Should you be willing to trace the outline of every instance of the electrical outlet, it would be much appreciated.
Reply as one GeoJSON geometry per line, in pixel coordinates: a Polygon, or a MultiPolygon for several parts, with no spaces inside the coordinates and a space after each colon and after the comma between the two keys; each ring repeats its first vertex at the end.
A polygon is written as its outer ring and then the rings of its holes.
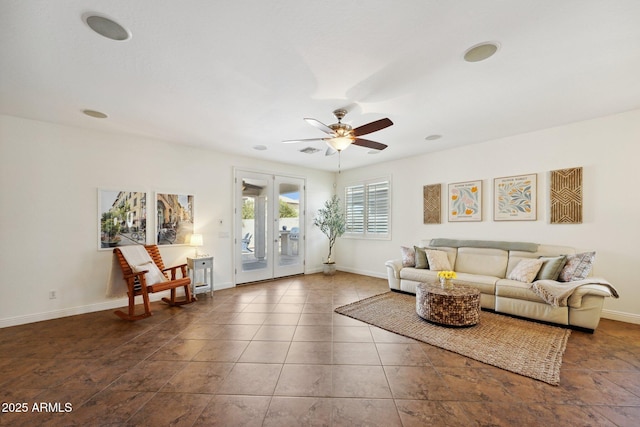
{"type": "Polygon", "coordinates": [[[49,299],[56,299],[57,297],[57,290],[50,290],[49,293],[49,299]]]}

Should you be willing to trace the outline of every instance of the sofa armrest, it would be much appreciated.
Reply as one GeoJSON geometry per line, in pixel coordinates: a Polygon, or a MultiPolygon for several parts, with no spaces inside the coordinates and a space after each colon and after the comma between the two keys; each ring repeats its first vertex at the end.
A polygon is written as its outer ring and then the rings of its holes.
{"type": "Polygon", "coordinates": [[[613,297],[614,295],[612,291],[608,286],[602,284],[592,283],[594,284],[589,284],[578,287],[572,295],[568,298],[567,305],[572,308],[580,308],[582,305],[582,298],[587,295],[599,296],[603,298],[608,297],[613,297]]]}
{"type": "Polygon", "coordinates": [[[387,273],[389,284],[390,289],[400,290],[400,271],[403,267],[402,260],[396,259],[398,260],[390,260],[385,263],[387,269],[387,273]]]}

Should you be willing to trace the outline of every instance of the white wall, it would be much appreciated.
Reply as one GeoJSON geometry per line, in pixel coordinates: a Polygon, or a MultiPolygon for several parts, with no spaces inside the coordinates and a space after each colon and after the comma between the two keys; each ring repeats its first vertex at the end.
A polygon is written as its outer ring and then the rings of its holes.
{"type": "Polygon", "coordinates": [[[341,238],[336,245],[338,268],[386,278],[385,260],[399,257],[399,246],[417,244],[421,239],[438,237],[522,241],[572,246],[580,250],[593,250],[597,251],[594,274],[608,279],[620,293],[620,299],[607,298],[602,316],[640,324],[640,286],[634,269],[640,265],[640,224],[640,199],[638,193],[640,146],[640,109],[629,112],[449,150],[342,172],[338,179],[338,194],[342,194],[345,185],[358,180],[384,176],[392,176],[392,241],[370,241],[341,238]],[[496,222],[492,221],[493,177],[538,173],[538,220],[522,222],[496,222]],[[575,225],[550,224],[548,212],[548,172],[552,170],[583,166],[583,223],[575,225]],[[448,223],[446,216],[446,183],[483,179],[483,222],[448,223]],[[443,183],[442,224],[424,225],[422,217],[422,186],[443,183]]]}
{"type": "MultiPolygon", "coordinates": [[[[336,258],[340,269],[386,278],[384,260],[399,257],[399,246],[413,244],[424,238],[439,237],[514,240],[574,246],[580,250],[597,250],[595,273],[609,279],[621,293],[620,300],[606,299],[604,316],[640,324],[640,291],[633,268],[640,263],[638,213],[640,209],[640,198],[634,194],[639,175],[636,163],[640,153],[640,109],[630,112],[359,169],[342,172],[338,178],[338,194],[342,194],[344,185],[355,180],[390,175],[393,182],[392,241],[368,241],[340,238],[336,246],[336,258]],[[483,222],[461,223],[422,224],[422,187],[429,184],[446,183],[483,179],[484,195],[483,222]],[[538,221],[526,222],[492,222],[492,178],[538,172],[538,221]],[[579,225],[553,225],[548,223],[548,171],[575,166],[584,167],[584,223],[579,225]]],[[[215,287],[232,286],[232,240],[217,237],[220,231],[232,231],[232,190],[233,166],[307,177],[307,272],[319,271],[326,252],[326,238],[310,224],[314,213],[333,192],[334,174],[236,156],[139,137],[97,132],[0,115],[0,327],[125,305],[124,299],[106,299],[104,293],[111,260],[111,251],[97,251],[97,187],[196,194],[196,229],[204,234],[205,246],[199,251],[215,254],[215,287]],[[58,290],[58,299],[48,300],[49,289],[58,290]],[[223,219],[223,229],[215,220],[223,219]]],[[[161,248],[167,264],[181,262],[194,251],[191,247],[161,248]]]]}
{"type": "MultiPolygon", "coordinates": [[[[204,235],[205,246],[198,251],[215,255],[215,289],[233,286],[232,238],[219,238],[219,232],[227,231],[233,237],[233,167],[307,177],[307,212],[315,212],[333,192],[334,174],[236,156],[139,137],[98,132],[0,115],[0,327],[127,305],[124,299],[106,299],[105,292],[112,256],[111,251],[98,251],[97,188],[154,192],[159,191],[195,195],[195,228],[204,235]],[[50,300],[48,294],[51,289],[57,290],[59,298],[50,300]]],[[[308,214],[307,221],[306,272],[321,271],[325,247],[322,234],[311,226],[312,214],[308,214]]],[[[162,247],[162,255],[167,265],[182,263],[195,251],[190,246],[162,247]]]]}

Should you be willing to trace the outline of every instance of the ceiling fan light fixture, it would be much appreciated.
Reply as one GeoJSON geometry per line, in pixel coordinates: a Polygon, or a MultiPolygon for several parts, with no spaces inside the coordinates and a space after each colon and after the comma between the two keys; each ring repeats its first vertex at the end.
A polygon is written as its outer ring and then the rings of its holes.
{"type": "Polygon", "coordinates": [[[483,61],[489,58],[495,54],[499,48],[499,44],[496,42],[484,42],[473,46],[466,50],[464,54],[464,60],[467,62],[478,62],[483,61]]]}
{"type": "Polygon", "coordinates": [[[112,40],[119,41],[125,41],[131,38],[131,33],[119,24],[111,19],[101,15],[93,13],[89,13],[82,16],[85,22],[94,32],[112,40]]]}
{"type": "Polygon", "coordinates": [[[327,143],[333,148],[338,151],[342,151],[352,144],[353,140],[353,137],[340,136],[339,137],[331,138],[327,139],[327,143]]]}

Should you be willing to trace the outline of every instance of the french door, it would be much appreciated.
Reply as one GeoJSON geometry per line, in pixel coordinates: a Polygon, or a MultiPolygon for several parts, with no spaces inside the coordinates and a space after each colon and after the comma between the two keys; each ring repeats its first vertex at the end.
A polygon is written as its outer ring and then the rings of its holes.
{"type": "Polygon", "coordinates": [[[235,170],[235,280],[238,284],[304,273],[304,216],[305,184],[304,179],[249,171],[235,170]]]}

